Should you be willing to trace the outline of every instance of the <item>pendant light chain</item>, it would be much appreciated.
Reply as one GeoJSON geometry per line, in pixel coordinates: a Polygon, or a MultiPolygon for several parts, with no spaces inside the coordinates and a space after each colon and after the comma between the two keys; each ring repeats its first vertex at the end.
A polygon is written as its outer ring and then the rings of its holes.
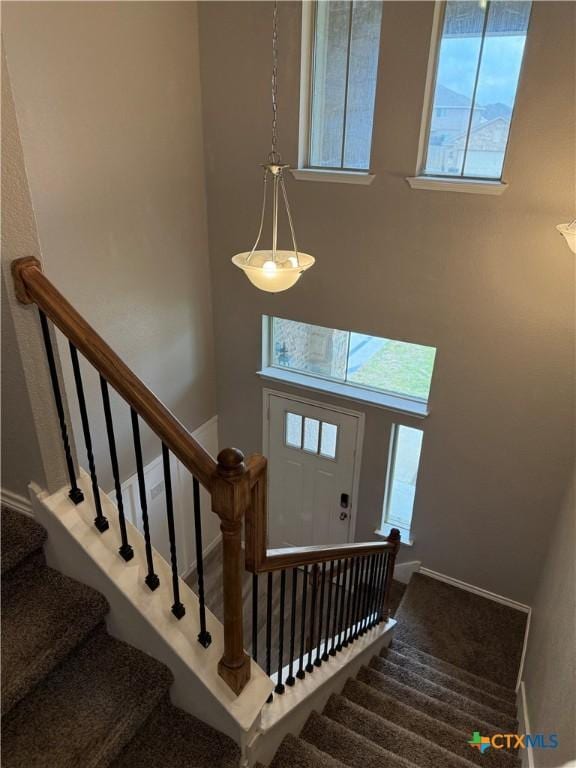
{"type": "Polygon", "coordinates": [[[273,62],[271,84],[272,106],[272,131],[271,152],[269,156],[270,163],[281,163],[281,156],[277,150],[278,138],[278,105],[277,101],[278,91],[278,2],[275,0],[274,4],[273,19],[272,50],[272,58],[273,62]]]}

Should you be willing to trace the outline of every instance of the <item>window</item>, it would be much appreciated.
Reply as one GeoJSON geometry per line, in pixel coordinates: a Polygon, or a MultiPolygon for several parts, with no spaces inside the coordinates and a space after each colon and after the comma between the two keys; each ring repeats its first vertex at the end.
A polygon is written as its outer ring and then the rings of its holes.
{"type": "Polygon", "coordinates": [[[349,2],[338,2],[332,0],[313,3],[313,21],[309,38],[311,50],[307,50],[306,40],[303,45],[303,54],[309,62],[309,84],[302,91],[304,114],[308,115],[305,157],[302,164],[310,168],[349,170],[365,170],[369,168],[381,22],[382,3],[370,0],[349,2]]]}
{"type": "Polygon", "coordinates": [[[448,0],[445,5],[436,69],[423,173],[427,175],[475,179],[497,180],[501,178],[527,33],[531,4],[522,0],[488,0],[484,3],[461,0],[448,0]]]}
{"type": "Polygon", "coordinates": [[[345,385],[350,391],[341,393],[355,399],[366,399],[357,394],[370,391],[384,393],[425,405],[428,400],[436,350],[432,347],[409,343],[348,331],[334,329],[273,317],[264,317],[263,363],[266,372],[276,371],[274,377],[289,380],[278,371],[292,371],[313,388],[335,391],[328,386],[315,385],[311,382],[333,382],[345,385]]]}
{"type": "Polygon", "coordinates": [[[401,425],[394,425],[392,429],[389,461],[384,502],[382,532],[394,526],[405,532],[410,532],[416,489],[416,485],[421,453],[423,434],[422,430],[401,425]]]}
{"type": "Polygon", "coordinates": [[[287,411],[285,417],[285,442],[286,446],[318,455],[324,458],[335,460],[336,456],[336,451],[338,432],[338,426],[333,424],[287,411]]]}

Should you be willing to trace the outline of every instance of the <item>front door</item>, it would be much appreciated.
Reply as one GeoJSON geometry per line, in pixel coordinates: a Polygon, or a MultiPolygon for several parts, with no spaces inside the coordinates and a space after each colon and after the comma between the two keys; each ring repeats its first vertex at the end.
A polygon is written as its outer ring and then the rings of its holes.
{"type": "Polygon", "coordinates": [[[360,453],[359,444],[361,415],[265,390],[265,445],[269,462],[268,528],[270,547],[344,544],[353,540],[356,501],[354,497],[360,453]]]}

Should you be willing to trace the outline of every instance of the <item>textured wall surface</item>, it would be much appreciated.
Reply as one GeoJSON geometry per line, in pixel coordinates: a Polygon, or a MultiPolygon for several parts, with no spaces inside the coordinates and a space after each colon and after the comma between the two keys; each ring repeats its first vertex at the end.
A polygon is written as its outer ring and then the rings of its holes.
{"type": "MultiPolygon", "coordinates": [[[[573,396],[574,258],[554,227],[572,216],[574,200],[574,38],[574,3],[535,2],[504,176],[510,187],[501,197],[411,190],[404,178],[415,172],[433,9],[429,2],[388,2],[384,3],[372,160],[376,178],[371,186],[288,181],[299,246],[317,257],[317,263],[290,292],[274,295],[258,292],[230,262],[230,256],[251,246],[256,234],[261,194],[261,168],[269,147],[272,4],[263,2],[206,2],[199,5],[206,166],[217,354],[221,444],[235,444],[247,452],[262,448],[262,384],[254,374],[260,364],[261,314],[267,314],[437,347],[437,355],[430,400],[431,414],[423,423],[368,407],[356,539],[372,539],[381,515],[390,426],[395,421],[424,427],[423,455],[413,522],[414,547],[402,549],[401,560],[422,560],[427,567],[528,603],[533,595],[551,508],[557,510],[572,460],[573,396]]],[[[300,73],[300,3],[280,3],[280,146],[288,163],[296,164],[300,73]]]]}
{"type": "Polygon", "coordinates": [[[555,768],[576,760],[576,733],[574,729],[576,718],[576,574],[575,563],[576,541],[576,477],[575,473],[554,525],[533,608],[524,677],[531,731],[545,734],[558,733],[560,745],[557,750],[536,750],[534,754],[535,768],[555,768]]]}
{"type": "MultiPolygon", "coordinates": [[[[194,429],[215,414],[215,399],[211,297],[207,239],[196,4],[185,2],[139,2],[47,3],[21,2],[3,5],[3,31],[16,108],[46,274],[108,342],[187,427],[194,429]]],[[[111,488],[111,483],[98,377],[86,367],[84,377],[96,448],[97,468],[104,487],[111,488]]],[[[134,470],[128,409],[113,399],[122,477],[128,477],[134,470]]],[[[86,466],[66,344],[60,347],[81,462],[86,466]]],[[[144,430],[145,461],[160,454],[159,442],[144,430]]]]}

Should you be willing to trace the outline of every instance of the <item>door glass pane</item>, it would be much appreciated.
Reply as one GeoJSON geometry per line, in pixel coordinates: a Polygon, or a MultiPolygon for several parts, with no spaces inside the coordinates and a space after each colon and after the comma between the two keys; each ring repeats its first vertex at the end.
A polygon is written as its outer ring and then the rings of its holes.
{"type": "Polygon", "coordinates": [[[470,177],[497,178],[501,177],[513,109],[523,55],[531,2],[501,2],[491,2],[484,41],[475,100],[475,119],[471,127],[464,167],[464,175],[470,177]]]}
{"type": "Polygon", "coordinates": [[[353,169],[368,169],[370,165],[370,155],[379,48],[382,4],[373,0],[357,1],[353,3],[348,80],[348,90],[346,102],[346,123],[343,167],[353,169]]]}
{"type": "Polygon", "coordinates": [[[323,457],[334,459],[336,456],[336,450],[338,426],[327,422],[322,422],[320,453],[323,457]]]}
{"type": "Polygon", "coordinates": [[[320,167],[341,167],[344,123],[346,80],[350,16],[351,2],[317,2],[313,68],[310,165],[320,167]]]}
{"type": "Polygon", "coordinates": [[[396,425],[395,430],[395,448],[388,474],[386,522],[410,530],[416,488],[416,484],[421,452],[423,434],[422,430],[401,425],[396,425]]]}
{"type": "Polygon", "coordinates": [[[286,416],[285,435],[286,433],[286,445],[300,449],[302,445],[302,416],[287,411],[286,416]]]}
{"type": "Polygon", "coordinates": [[[320,426],[320,422],[316,419],[305,417],[304,424],[304,450],[315,453],[318,453],[318,447],[320,426]]]}

